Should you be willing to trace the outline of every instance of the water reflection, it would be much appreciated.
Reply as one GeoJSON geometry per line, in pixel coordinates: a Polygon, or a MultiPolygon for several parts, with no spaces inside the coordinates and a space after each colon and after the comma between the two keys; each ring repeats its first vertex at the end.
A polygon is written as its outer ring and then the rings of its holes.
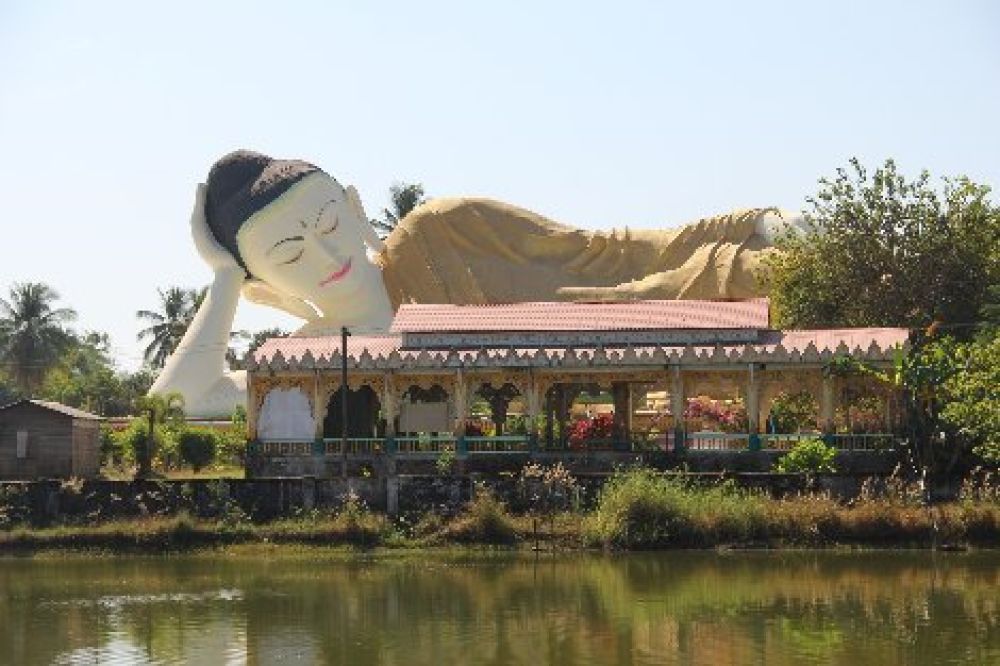
{"type": "Polygon", "coordinates": [[[512,664],[643,664],[662,663],[729,664],[1000,663],[1000,553],[934,555],[927,553],[735,553],[680,553],[603,556],[441,558],[437,555],[358,559],[299,555],[33,560],[0,560],[0,662],[13,664],[170,663],[239,664],[301,663],[512,664]]]}

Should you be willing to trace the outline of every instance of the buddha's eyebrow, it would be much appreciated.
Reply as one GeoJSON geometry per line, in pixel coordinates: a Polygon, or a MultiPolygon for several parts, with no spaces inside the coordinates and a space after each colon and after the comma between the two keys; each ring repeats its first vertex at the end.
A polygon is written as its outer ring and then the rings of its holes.
{"type": "Polygon", "coordinates": [[[269,254],[284,243],[300,241],[304,241],[304,238],[301,236],[293,236],[281,240],[274,244],[267,252],[269,254]]]}

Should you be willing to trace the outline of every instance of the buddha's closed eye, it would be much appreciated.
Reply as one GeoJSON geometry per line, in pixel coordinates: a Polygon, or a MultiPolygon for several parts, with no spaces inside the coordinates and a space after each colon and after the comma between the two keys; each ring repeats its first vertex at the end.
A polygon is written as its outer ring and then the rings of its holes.
{"type": "Polygon", "coordinates": [[[267,253],[274,261],[280,265],[290,264],[300,259],[304,251],[304,237],[300,236],[294,236],[282,240],[274,244],[267,253]]]}
{"type": "Polygon", "coordinates": [[[317,216],[316,220],[315,227],[319,233],[324,235],[329,234],[336,230],[339,224],[339,218],[336,213],[334,206],[335,200],[331,200],[324,204],[317,216]]]}

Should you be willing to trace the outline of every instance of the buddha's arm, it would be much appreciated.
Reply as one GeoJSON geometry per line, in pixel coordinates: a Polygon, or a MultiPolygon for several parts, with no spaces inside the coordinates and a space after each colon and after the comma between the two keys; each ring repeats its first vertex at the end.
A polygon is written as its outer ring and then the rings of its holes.
{"type": "Polygon", "coordinates": [[[217,269],[214,279],[201,306],[177,348],[169,358],[151,389],[152,393],[180,392],[184,397],[186,402],[191,405],[215,386],[225,373],[225,358],[231,329],[245,276],[241,267],[217,269]]]}

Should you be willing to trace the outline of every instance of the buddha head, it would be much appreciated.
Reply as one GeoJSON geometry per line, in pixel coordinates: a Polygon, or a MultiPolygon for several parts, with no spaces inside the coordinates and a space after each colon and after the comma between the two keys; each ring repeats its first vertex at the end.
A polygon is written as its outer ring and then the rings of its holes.
{"type": "Polygon", "coordinates": [[[273,304],[288,301],[287,297],[309,304],[323,313],[366,299],[372,290],[382,286],[379,268],[368,258],[368,250],[377,251],[381,246],[353,187],[344,188],[332,177],[314,165],[299,160],[278,160],[252,151],[236,151],[225,156],[215,163],[208,176],[205,195],[205,220],[213,237],[248,274],[250,288],[269,294],[271,298],[250,298],[273,304]]]}

